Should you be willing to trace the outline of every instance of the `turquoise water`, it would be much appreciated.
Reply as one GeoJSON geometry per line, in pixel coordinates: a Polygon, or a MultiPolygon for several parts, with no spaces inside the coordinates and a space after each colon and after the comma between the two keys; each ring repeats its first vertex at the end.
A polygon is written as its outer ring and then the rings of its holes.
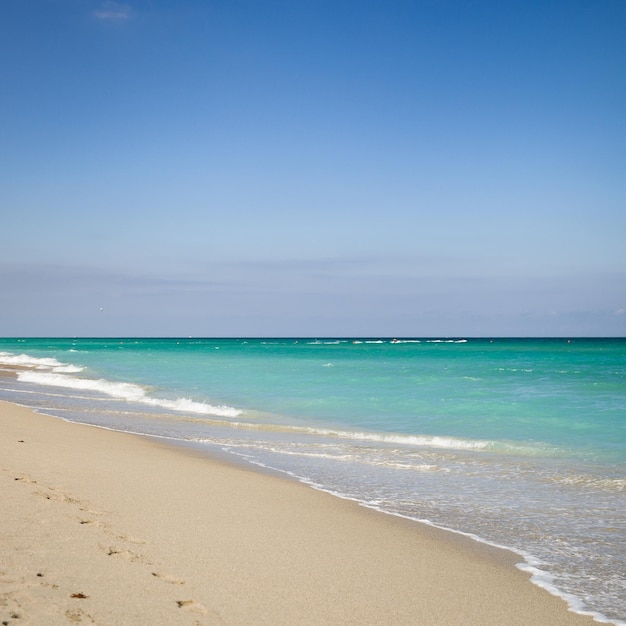
{"type": "Polygon", "coordinates": [[[626,339],[398,339],[0,339],[0,363],[24,366],[16,379],[0,376],[0,398],[19,402],[67,419],[170,438],[208,450],[222,450],[255,464],[280,470],[317,487],[382,510],[470,534],[483,541],[513,548],[537,583],[566,598],[573,609],[623,624],[626,614],[626,339]]]}

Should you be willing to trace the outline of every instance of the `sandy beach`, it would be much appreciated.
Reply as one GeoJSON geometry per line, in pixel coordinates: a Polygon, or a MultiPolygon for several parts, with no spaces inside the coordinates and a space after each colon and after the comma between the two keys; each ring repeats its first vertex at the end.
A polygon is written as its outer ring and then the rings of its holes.
{"type": "Polygon", "coordinates": [[[438,529],[379,513],[289,480],[211,458],[150,439],[67,422],[0,401],[0,480],[2,500],[0,523],[0,624],[330,624],[513,625],[582,625],[596,622],[568,611],[565,603],[530,583],[526,574],[515,568],[517,556],[438,529]]]}

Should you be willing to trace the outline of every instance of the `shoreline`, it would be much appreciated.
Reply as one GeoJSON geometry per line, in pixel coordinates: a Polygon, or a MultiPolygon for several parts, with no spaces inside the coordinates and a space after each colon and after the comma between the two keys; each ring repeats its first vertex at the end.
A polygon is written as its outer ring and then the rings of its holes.
{"type": "Polygon", "coordinates": [[[530,583],[530,575],[518,569],[519,555],[437,527],[386,514],[313,488],[295,480],[212,457],[191,448],[163,443],[147,437],[70,422],[14,404],[0,401],[0,479],[3,484],[3,515],[0,520],[0,618],[10,624],[124,623],[129,624],[413,624],[522,625],[544,623],[580,626],[597,623],[590,617],[569,611],[565,601],[530,583]]]}

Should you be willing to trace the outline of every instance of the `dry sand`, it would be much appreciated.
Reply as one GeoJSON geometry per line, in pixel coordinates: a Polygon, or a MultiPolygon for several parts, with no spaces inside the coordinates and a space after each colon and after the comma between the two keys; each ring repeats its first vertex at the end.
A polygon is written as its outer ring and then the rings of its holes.
{"type": "Polygon", "coordinates": [[[518,557],[450,533],[372,511],[292,481],[209,458],[188,450],[164,445],[149,439],[63,421],[0,401],[0,624],[99,624],[103,625],[246,624],[299,624],[524,625],[590,625],[594,621],[567,611],[566,603],[531,584],[527,575],[513,567],[518,557]]]}

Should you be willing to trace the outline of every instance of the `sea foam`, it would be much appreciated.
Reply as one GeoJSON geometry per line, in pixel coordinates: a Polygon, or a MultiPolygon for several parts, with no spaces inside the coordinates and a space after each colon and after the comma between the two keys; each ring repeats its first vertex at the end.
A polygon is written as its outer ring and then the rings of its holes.
{"type": "Polygon", "coordinates": [[[29,356],[24,354],[16,355],[4,352],[0,352],[0,365],[6,365],[16,367],[32,368],[40,370],[50,370],[61,373],[78,373],[84,369],[81,367],[69,364],[63,363],[54,358],[40,358],[29,356]]]}
{"type": "Polygon", "coordinates": [[[243,412],[238,409],[223,405],[217,406],[202,402],[198,402],[188,398],[178,398],[174,400],[151,397],[142,386],[132,383],[111,381],[104,379],[95,379],[71,376],[84,370],[84,368],[70,364],[63,363],[53,358],[38,358],[25,355],[13,355],[2,352],[0,356],[0,364],[28,368],[17,372],[18,380],[33,384],[102,393],[115,398],[131,402],[135,402],[164,409],[230,418],[238,417],[243,412]]]}

